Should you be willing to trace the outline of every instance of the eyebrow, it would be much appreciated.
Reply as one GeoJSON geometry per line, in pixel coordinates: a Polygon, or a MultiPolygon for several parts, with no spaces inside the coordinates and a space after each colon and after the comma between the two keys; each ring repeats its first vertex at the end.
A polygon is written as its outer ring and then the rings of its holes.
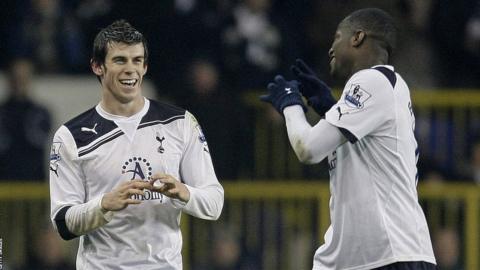
{"type": "Polygon", "coordinates": [[[114,56],[113,55],[112,60],[122,60],[128,58],[125,56],[114,56]]]}
{"type": "MultiPolygon", "coordinates": [[[[127,56],[119,55],[118,56],[114,56],[113,55],[112,60],[124,60],[128,58],[127,56]]],[[[132,58],[137,60],[138,59],[145,59],[145,56],[141,55],[137,56],[132,57],[132,58]]]]}

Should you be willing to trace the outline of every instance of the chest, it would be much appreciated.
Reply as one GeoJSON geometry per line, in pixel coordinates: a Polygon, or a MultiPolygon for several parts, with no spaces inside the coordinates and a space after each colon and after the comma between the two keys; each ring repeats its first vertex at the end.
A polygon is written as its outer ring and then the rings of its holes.
{"type": "Polygon", "coordinates": [[[84,156],[79,161],[84,178],[88,187],[93,191],[103,192],[105,190],[110,190],[121,182],[136,179],[147,181],[155,174],[160,173],[169,174],[180,180],[180,165],[184,148],[184,140],[183,135],[177,129],[162,125],[152,126],[138,129],[132,141],[124,134],[100,145],[98,148],[84,156]]]}

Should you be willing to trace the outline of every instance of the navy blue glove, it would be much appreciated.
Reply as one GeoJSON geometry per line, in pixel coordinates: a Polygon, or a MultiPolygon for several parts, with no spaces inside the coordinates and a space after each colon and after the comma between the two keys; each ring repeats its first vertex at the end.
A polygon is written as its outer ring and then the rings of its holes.
{"type": "Polygon", "coordinates": [[[310,105],[319,115],[323,116],[336,102],[335,98],[332,95],[331,90],[323,81],[318,78],[313,70],[301,59],[297,59],[295,64],[291,66],[291,70],[296,77],[300,83],[299,91],[306,97],[308,105],[310,105]]]}
{"type": "Polygon", "coordinates": [[[266,102],[271,103],[276,110],[283,116],[283,112],[284,108],[290,106],[295,105],[301,105],[304,111],[308,110],[307,109],[303,102],[301,95],[298,88],[299,84],[296,80],[286,81],[284,77],[280,75],[278,75],[274,78],[274,82],[269,83],[267,87],[269,94],[260,96],[260,100],[266,102]]]}

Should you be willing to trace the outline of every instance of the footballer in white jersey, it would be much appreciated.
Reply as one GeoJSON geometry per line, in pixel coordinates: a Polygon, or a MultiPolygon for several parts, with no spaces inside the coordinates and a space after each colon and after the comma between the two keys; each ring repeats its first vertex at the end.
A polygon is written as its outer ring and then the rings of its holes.
{"type": "Polygon", "coordinates": [[[342,96],[336,102],[330,90],[303,61],[298,59],[292,70],[298,81],[288,81],[279,75],[268,86],[270,93],[260,99],[272,104],[285,118],[289,140],[300,161],[310,164],[318,163],[328,156],[330,175],[330,214],[331,224],[325,235],[325,243],[318,248],[314,255],[313,270],[363,270],[372,269],[405,270],[435,270],[435,260],[426,219],[419,203],[416,187],[418,178],[416,164],[419,152],[414,135],[415,122],[409,89],[402,77],[388,63],[395,37],[395,29],[392,18],[382,10],[369,8],[353,12],[339,24],[332,47],[329,51],[331,74],[346,81],[342,96]],[[310,106],[324,118],[312,127],[307,121],[304,112],[305,108],[300,93],[304,95],[310,106]]]}
{"type": "Polygon", "coordinates": [[[77,237],[68,227],[65,220],[68,209],[72,206],[94,201],[92,208],[98,205],[98,201],[102,195],[111,190],[122,181],[137,179],[149,181],[153,174],[160,171],[170,174],[185,183],[191,193],[190,200],[186,204],[178,200],[170,198],[158,192],[146,190],[144,195],[132,195],[143,203],[137,205],[132,205],[120,211],[107,213],[102,217],[104,225],[81,236],[77,258],[77,269],[129,269],[135,266],[139,269],[182,269],[182,237],[179,228],[181,211],[203,219],[216,219],[220,214],[223,203],[223,190],[215,175],[211,160],[207,143],[198,123],[189,112],[166,104],[146,100],[144,108],[137,114],[127,119],[123,119],[107,114],[99,105],[74,118],[58,129],[53,140],[50,169],[51,201],[51,216],[61,236],[65,239],[71,239],[77,237]]]}
{"type": "Polygon", "coordinates": [[[372,68],[359,71],[353,75],[347,83],[340,99],[326,114],[326,121],[339,128],[349,141],[341,145],[329,156],[331,198],[330,202],[331,224],[325,236],[325,244],[318,249],[314,257],[314,269],[370,269],[400,261],[423,261],[435,263],[426,219],[419,204],[416,187],[418,176],[416,166],[418,151],[413,129],[415,124],[409,90],[403,79],[395,73],[392,66],[377,66],[372,68]]]}
{"type": "Polygon", "coordinates": [[[91,69],[100,81],[102,97],[99,104],[67,122],[58,129],[53,140],[50,161],[51,221],[61,237],[67,240],[80,237],[76,265],[77,269],[182,269],[182,237],[180,229],[181,212],[203,219],[216,220],[220,216],[224,201],[224,191],[215,174],[206,140],[199,125],[194,116],[184,109],[147,99],[142,94],[141,84],[147,69],[148,57],[147,44],[142,34],[124,20],[118,20],[100,31],[95,38],[91,69]]]}

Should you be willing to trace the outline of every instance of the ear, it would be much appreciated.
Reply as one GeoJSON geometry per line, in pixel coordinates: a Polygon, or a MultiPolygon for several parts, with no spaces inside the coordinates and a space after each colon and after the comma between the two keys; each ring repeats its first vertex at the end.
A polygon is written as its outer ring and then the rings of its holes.
{"type": "Polygon", "coordinates": [[[351,39],[352,46],[354,47],[358,47],[363,43],[366,38],[366,33],[362,30],[356,30],[353,35],[351,39]]]}
{"type": "Polygon", "coordinates": [[[93,61],[93,58],[90,62],[91,68],[94,74],[98,76],[103,76],[103,71],[102,66],[98,64],[99,63],[93,61]]]}
{"type": "Polygon", "coordinates": [[[143,71],[143,76],[147,73],[148,67],[147,63],[146,65],[145,63],[144,73],[143,71]]]}

